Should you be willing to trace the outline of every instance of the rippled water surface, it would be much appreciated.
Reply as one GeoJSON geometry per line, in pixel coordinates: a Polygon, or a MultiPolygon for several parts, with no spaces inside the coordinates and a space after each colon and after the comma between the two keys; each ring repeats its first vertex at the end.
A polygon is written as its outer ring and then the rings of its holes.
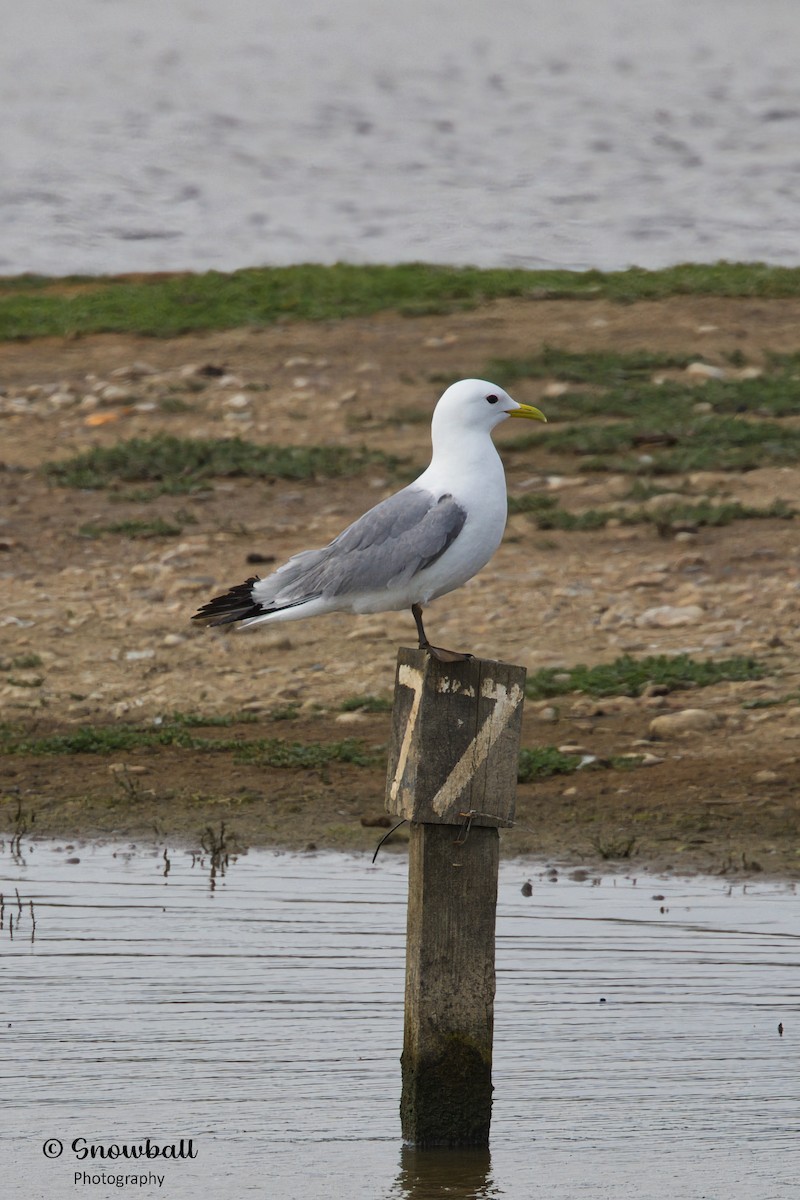
{"type": "Polygon", "coordinates": [[[39,0],[5,6],[0,44],[0,99],[4,116],[0,167],[0,273],[229,268],[260,263],[433,261],[474,264],[608,268],[722,258],[798,263],[797,197],[800,186],[800,7],[795,0],[499,0],[408,0],[402,5],[280,0],[175,0],[160,4],[131,0],[39,0]]]}
{"type": "Polygon", "coordinates": [[[399,857],[296,856],[252,851],[211,882],[207,866],[178,851],[151,850],[38,843],[20,859],[0,856],[3,925],[0,946],[3,1009],[1,1161],[4,1166],[3,1196],[24,1200],[84,1195],[266,1197],[350,1200],[546,1196],[550,1200],[613,1196],[625,1200],[770,1200],[798,1195],[800,961],[799,898],[791,885],[731,886],[723,881],[607,877],[550,882],[535,863],[503,863],[498,914],[498,973],[491,1155],[402,1150],[399,1125],[406,861],[399,857]],[[76,1162],[71,1142],[139,1144],[148,1136],[161,1145],[192,1138],[197,1159],[144,1164],[76,1162]],[[165,1176],[163,1186],[74,1183],[81,1170],[119,1174],[148,1171],[165,1176]],[[48,1160],[41,1149],[47,1139],[60,1139],[65,1153],[48,1160]],[[528,877],[535,884],[530,899],[519,890],[528,877]]]}

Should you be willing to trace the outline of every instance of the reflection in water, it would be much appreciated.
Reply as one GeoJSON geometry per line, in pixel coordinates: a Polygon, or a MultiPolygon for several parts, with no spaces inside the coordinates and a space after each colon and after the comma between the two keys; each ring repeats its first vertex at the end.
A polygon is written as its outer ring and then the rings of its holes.
{"type": "Polygon", "coordinates": [[[165,847],[70,845],[23,841],[23,861],[0,849],[3,1121],[0,1136],[4,1200],[75,1200],[70,1163],[43,1157],[40,1136],[128,1142],[156,1134],[165,1142],[193,1136],[201,1154],[144,1199],[192,1200],[210,1185],[221,1200],[296,1200],[442,1200],[546,1195],[549,1200],[610,1196],[617,1200],[771,1199],[793,1195],[800,1080],[797,1071],[798,898],[792,885],[664,878],[566,877],[533,862],[500,864],[491,1159],[477,1152],[400,1150],[399,1112],[407,869],[404,856],[295,855],[250,851],[226,862],[223,828],[201,857],[165,847]]]}
{"type": "Polygon", "coordinates": [[[412,1147],[403,1147],[396,1190],[390,1195],[407,1200],[489,1200],[502,1194],[495,1186],[490,1174],[491,1160],[489,1151],[480,1149],[460,1150],[437,1149],[419,1150],[412,1147]]]}

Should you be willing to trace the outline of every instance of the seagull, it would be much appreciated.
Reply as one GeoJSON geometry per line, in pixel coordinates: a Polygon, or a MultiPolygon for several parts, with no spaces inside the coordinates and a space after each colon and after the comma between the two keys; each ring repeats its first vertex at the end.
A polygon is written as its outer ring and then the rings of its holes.
{"type": "Polygon", "coordinates": [[[322,549],[301,551],[265,579],[253,576],[203,605],[192,619],[212,627],[240,622],[243,628],[343,611],[361,614],[412,609],[421,649],[441,662],[453,662],[471,658],[470,654],[430,645],[423,626],[422,611],[429,602],[462,586],[488,563],[501,542],[507,519],[507,493],[503,464],[490,436],[493,429],[511,417],[547,421],[536,407],[515,402],[505,390],[485,380],[464,379],[448,387],[435,406],[431,425],[432,455],[430,464],[417,480],[370,509],[322,549]]]}

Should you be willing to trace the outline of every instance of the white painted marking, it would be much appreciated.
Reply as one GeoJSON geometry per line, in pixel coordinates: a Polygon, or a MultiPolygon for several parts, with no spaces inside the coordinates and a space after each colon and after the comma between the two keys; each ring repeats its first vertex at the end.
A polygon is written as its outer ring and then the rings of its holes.
{"type": "Polygon", "coordinates": [[[502,684],[494,685],[488,681],[481,688],[482,697],[495,701],[493,708],[475,737],[432,800],[432,808],[440,816],[447,812],[464,791],[487,758],[493,746],[505,730],[518,706],[522,703],[523,691],[517,684],[513,685],[510,691],[502,684]]]}
{"type": "Polygon", "coordinates": [[[398,671],[398,681],[401,685],[411,688],[414,694],[400,750],[396,771],[390,789],[390,799],[394,802],[397,798],[400,787],[400,782],[403,776],[420,708],[423,688],[423,675],[421,671],[406,664],[400,664],[398,671]]]}

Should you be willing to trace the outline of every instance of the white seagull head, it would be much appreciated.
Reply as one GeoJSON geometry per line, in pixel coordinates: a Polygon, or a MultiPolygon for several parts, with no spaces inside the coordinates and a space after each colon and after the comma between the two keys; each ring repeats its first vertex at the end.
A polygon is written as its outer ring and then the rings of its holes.
{"type": "Polygon", "coordinates": [[[506,391],[489,381],[477,379],[464,379],[453,384],[442,395],[435,408],[432,427],[435,437],[440,429],[444,435],[459,428],[489,432],[511,416],[546,421],[545,417],[536,407],[517,403],[506,391]]]}

